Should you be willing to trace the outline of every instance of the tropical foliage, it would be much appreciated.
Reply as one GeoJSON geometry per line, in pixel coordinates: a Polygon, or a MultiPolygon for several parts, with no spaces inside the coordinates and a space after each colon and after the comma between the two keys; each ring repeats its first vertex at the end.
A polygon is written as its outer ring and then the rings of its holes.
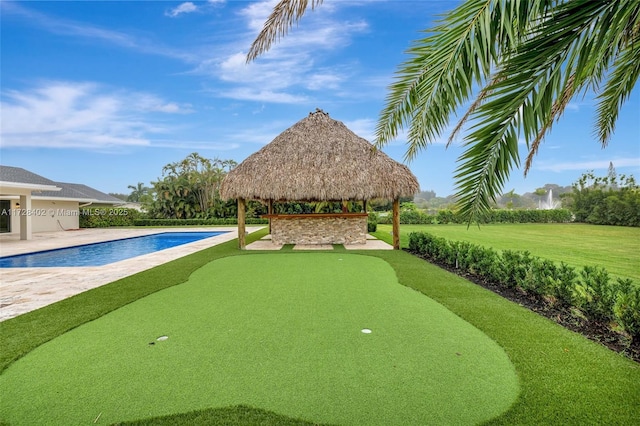
{"type": "Polygon", "coordinates": [[[207,159],[196,153],[192,153],[181,161],[168,164],[162,169],[163,177],[152,183],[154,197],[148,208],[150,218],[171,218],[180,219],[226,217],[235,215],[236,209],[234,201],[226,202],[220,199],[219,191],[222,180],[228,171],[237,165],[234,160],[207,159]]]}
{"type": "MultiPolygon", "coordinates": [[[[466,0],[443,18],[408,50],[409,59],[400,66],[377,125],[377,146],[383,146],[396,137],[402,127],[408,127],[407,160],[412,158],[447,129],[451,114],[475,96],[475,100],[449,137],[451,142],[467,121],[474,123],[464,139],[465,151],[460,157],[455,176],[461,212],[470,220],[491,208],[513,169],[520,165],[518,141],[524,137],[528,151],[524,169],[526,175],[542,141],[571,100],[588,92],[595,92],[597,96],[596,132],[601,145],[606,146],[614,129],[621,106],[628,98],[640,75],[640,0],[591,1],[587,0],[466,0]]],[[[246,57],[251,61],[265,51],[311,8],[321,4],[323,0],[280,0],[246,57]]]]}
{"type": "Polygon", "coordinates": [[[149,203],[152,199],[150,192],[150,188],[148,188],[143,182],[138,182],[136,186],[130,185],[127,187],[133,191],[127,196],[126,201],[130,202],[141,203],[149,203]]]}
{"type": "Polygon", "coordinates": [[[603,225],[634,226],[640,226],[640,189],[633,176],[617,175],[611,172],[605,177],[596,177],[592,171],[584,174],[574,183],[571,198],[571,208],[575,215],[575,221],[603,225]]]}

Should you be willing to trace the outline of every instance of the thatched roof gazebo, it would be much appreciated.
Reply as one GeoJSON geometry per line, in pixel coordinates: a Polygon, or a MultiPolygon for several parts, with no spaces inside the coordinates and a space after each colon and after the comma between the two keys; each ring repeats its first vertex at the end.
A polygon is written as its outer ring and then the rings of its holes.
{"type": "Polygon", "coordinates": [[[393,230],[394,247],[399,249],[399,197],[414,196],[419,190],[418,180],[405,165],[397,162],[351,131],[341,122],[330,118],[328,113],[317,110],[283,132],[267,145],[247,158],[227,174],[221,185],[221,198],[238,199],[239,246],[244,249],[244,222],[245,200],[258,200],[268,202],[270,207],[273,201],[364,201],[375,199],[393,200],[393,230]]]}

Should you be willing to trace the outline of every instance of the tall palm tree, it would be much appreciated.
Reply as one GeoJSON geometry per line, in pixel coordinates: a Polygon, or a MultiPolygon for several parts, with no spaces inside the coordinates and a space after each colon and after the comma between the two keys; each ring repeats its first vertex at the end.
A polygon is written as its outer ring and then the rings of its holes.
{"type": "MultiPolygon", "coordinates": [[[[519,167],[518,138],[524,136],[528,151],[524,169],[526,176],[543,139],[574,97],[594,91],[598,102],[595,129],[600,143],[606,147],[614,130],[620,108],[629,96],[640,75],[640,0],[466,0],[444,17],[408,50],[409,59],[399,66],[395,81],[391,86],[376,128],[376,146],[382,147],[397,136],[401,128],[408,127],[408,145],[405,157],[409,160],[444,132],[452,113],[470,99],[476,98],[450,136],[449,143],[468,120],[474,123],[464,138],[465,151],[459,158],[455,176],[461,212],[470,220],[489,208],[499,194],[513,167],[519,167]]],[[[251,61],[264,52],[310,9],[317,7],[323,0],[282,0],[277,4],[248,53],[247,60],[251,61]]]]}
{"type": "Polygon", "coordinates": [[[149,193],[149,188],[145,186],[143,182],[138,182],[136,186],[130,185],[127,187],[132,190],[131,194],[127,197],[127,201],[134,202],[141,202],[145,195],[149,193]]]}

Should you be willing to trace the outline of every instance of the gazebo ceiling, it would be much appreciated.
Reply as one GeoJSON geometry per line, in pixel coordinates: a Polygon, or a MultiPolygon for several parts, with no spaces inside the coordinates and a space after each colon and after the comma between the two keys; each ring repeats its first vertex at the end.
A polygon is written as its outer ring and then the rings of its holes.
{"type": "Polygon", "coordinates": [[[390,199],[415,195],[419,190],[418,180],[405,165],[397,162],[351,131],[341,122],[330,118],[328,113],[318,109],[283,132],[267,145],[249,157],[228,173],[221,185],[221,197],[228,199],[236,198],[264,200],[329,201],[364,200],[377,198],[390,199]]]}

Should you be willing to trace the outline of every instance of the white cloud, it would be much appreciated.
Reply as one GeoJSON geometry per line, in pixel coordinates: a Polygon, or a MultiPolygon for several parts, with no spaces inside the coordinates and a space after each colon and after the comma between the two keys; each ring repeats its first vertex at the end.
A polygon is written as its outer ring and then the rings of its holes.
{"type": "Polygon", "coordinates": [[[357,135],[373,143],[375,139],[375,130],[377,122],[373,119],[369,118],[365,118],[363,119],[358,119],[344,122],[345,126],[357,135]]]}
{"type": "Polygon", "coordinates": [[[271,120],[273,121],[257,122],[255,126],[248,126],[244,129],[234,129],[233,133],[224,135],[224,140],[235,141],[243,145],[250,143],[254,144],[265,145],[269,143],[286,129],[291,126],[291,122],[284,120],[271,120]]]}
{"type": "Polygon", "coordinates": [[[165,16],[168,16],[174,18],[180,15],[189,13],[198,12],[202,12],[209,6],[216,7],[225,3],[227,0],[208,0],[206,4],[202,5],[197,5],[192,2],[185,2],[176,7],[165,12],[165,16]]]}
{"type": "Polygon", "coordinates": [[[194,3],[190,2],[185,2],[174,8],[166,12],[165,13],[166,16],[172,17],[176,17],[182,14],[186,13],[190,13],[194,12],[198,10],[198,8],[194,3]]]}
{"type": "Polygon", "coordinates": [[[317,90],[338,89],[340,85],[345,79],[341,74],[337,73],[333,73],[330,71],[322,72],[309,75],[305,83],[307,88],[311,90],[317,90]]]}
{"type": "Polygon", "coordinates": [[[174,102],[168,102],[154,95],[141,93],[137,93],[130,101],[132,108],[146,112],[161,112],[171,114],[188,114],[194,112],[191,105],[189,104],[180,105],[174,102]]]}
{"type": "Polygon", "coordinates": [[[349,71],[343,64],[332,67],[320,67],[326,53],[341,49],[350,44],[353,35],[367,30],[368,26],[365,21],[347,22],[335,16],[336,7],[332,4],[324,4],[313,12],[308,12],[304,19],[304,26],[296,27],[285,37],[275,44],[270,51],[262,55],[255,61],[246,64],[246,50],[262,28],[278,0],[270,0],[250,4],[239,12],[239,16],[243,18],[247,29],[244,35],[233,42],[224,46],[217,46],[218,56],[201,61],[193,72],[211,76],[229,84],[230,88],[216,90],[220,96],[241,100],[252,100],[281,103],[298,103],[308,99],[313,95],[307,92],[320,92],[328,90],[339,90],[349,71]]]}
{"type": "Polygon", "coordinates": [[[143,53],[163,56],[178,59],[189,62],[196,62],[196,56],[179,49],[175,49],[119,31],[103,28],[82,22],[59,18],[47,15],[25,7],[17,2],[0,1],[2,8],[2,13],[19,15],[29,19],[32,24],[53,34],[97,40],[143,53]]]}
{"type": "Polygon", "coordinates": [[[278,2],[278,0],[270,0],[266,1],[252,3],[240,12],[240,15],[248,19],[248,28],[255,32],[254,36],[261,30],[266,20],[272,12],[274,7],[278,2]]]}
{"type": "Polygon", "coordinates": [[[291,94],[285,92],[281,92],[269,90],[265,90],[243,87],[239,87],[219,92],[216,94],[223,97],[239,100],[254,101],[269,103],[273,103],[296,104],[303,103],[309,100],[306,96],[291,94]]]}
{"type": "Polygon", "coordinates": [[[574,112],[580,111],[580,104],[579,104],[575,102],[571,102],[566,105],[566,110],[569,111],[576,111],[574,112]]]}
{"type": "MultiPolygon", "coordinates": [[[[196,45],[186,49],[175,48],[120,31],[103,28],[87,23],[63,19],[41,13],[14,2],[3,2],[3,11],[28,17],[33,24],[55,34],[97,40],[142,53],[171,57],[196,66],[190,73],[203,75],[222,82],[215,91],[221,96],[245,101],[252,100],[281,103],[298,103],[313,96],[314,91],[324,96],[327,89],[339,94],[344,92],[343,84],[350,73],[349,65],[323,66],[323,59],[326,54],[341,49],[350,44],[353,35],[369,30],[365,21],[350,22],[340,18],[335,3],[326,2],[316,10],[305,15],[303,25],[295,28],[256,61],[246,65],[246,51],[262,27],[278,0],[249,3],[237,16],[244,22],[234,26],[234,36],[225,41],[217,40],[215,45],[196,45]]],[[[183,14],[199,12],[224,4],[224,0],[214,0],[206,3],[184,2],[166,12],[166,16],[177,17],[183,14]]],[[[171,106],[167,105],[165,110],[170,110],[171,106]]]]}
{"type": "Polygon", "coordinates": [[[179,140],[161,140],[155,139],[152,148],[187,150],[203,150],[226,151],[234,150],[240,147],[240,143],[223,143],[203,141],[179,140]]]}
{"type": "Polygon", "coordinates": [[[107,147],[150,144],[149,135],[166,131],[163,125],[158,125],[152,114],[163,113],[185,113],[190,111],[190,106],[183,107],[176,103],[166,101],[154,95],[116,90],[109,91],[95,83],[85,82],[64,82],[59,81],[43,83],[38,87],[23,91],[13,90],[4,92],[0,106],[2,110],[0,138],[0,147],[37,147],[101,149],[107,147]]]}

